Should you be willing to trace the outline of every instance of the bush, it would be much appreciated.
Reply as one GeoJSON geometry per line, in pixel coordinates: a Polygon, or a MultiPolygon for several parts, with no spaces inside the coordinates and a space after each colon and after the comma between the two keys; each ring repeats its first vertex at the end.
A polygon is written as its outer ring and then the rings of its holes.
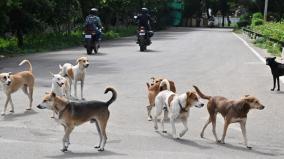
{"type": "Polygon", "coordinates": [[[264,20],[262,19],[253,19],[251,25],[252,27],[260,25],[263,25],[264,24],[264,20]]]}
{"type": "Polygon", "coordinates": [[[241,21],[237,22],[237,27],[239,28],[244,27],[250,25],[251,21],[250,19],[250,15],[247,13],[240,16],[240,20],[241,21]]]}
{"type": "Polygon", "coordinates": [[[263,19],[263,17],[262,13],[258,12],[256,14],[255,12],[252,16],[252,20],[257,19],[263,19]]]}

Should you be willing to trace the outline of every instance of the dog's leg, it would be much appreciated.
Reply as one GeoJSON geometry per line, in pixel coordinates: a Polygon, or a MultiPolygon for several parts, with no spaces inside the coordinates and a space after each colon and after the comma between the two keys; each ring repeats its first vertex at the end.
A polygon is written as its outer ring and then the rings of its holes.
{"type": "Polygon", "coordinates": [[[167,112],[167,111],[164,110],[163,113],[163,117],[161,121],[162,132],[164,133],[168,133],[167,132],[164,128],[164,123],[167,112]]]}
{"type": "Polygon", "coordinates": [[[78,99],[77,94],[77,80],[74,80],[74,95],[76,99],[78,99]]]}
{"type": "Polygon", "coordinates": [[[81,80],[81,100],[85,100],[83,97],[83,90],[84,84],[84,80],[81,80]]]}
{"type": "Polygon", "coordinates": [[[11,100],[11,95],[9,94],[7,94],[6,102],[5,103],[4,108],[1,114],[3,117],[5,115],[9,101],[11,100]]]}
{"type": "Polygon", "coordinates": [[[273,74],[273,89],[272,87],[271,91],[274,91],[276,82],[276,78],[273,74]]]}
{"type": "Polygon", "coordinates": [[[216,112],[215,114],[210,115],[212,124],[212,131],[216,141],[217,143],[219,140],[217,136],[216,129],[216,114],[217,116],[216,112]]]}
{"type": "Polygon", "coordinates": [[[277,78],[277,83],[278,87],[277,91],[280,91],[280,87],[279,76],[277,78]]]}
{"type": "Polygon", "coordinates": [[[153,106],[152,105],[148,105],[147,107],[146,105],[148,116],[148,121],[151,121],[152,120],[151,111],[153,106]]]}
{"type": "Polygon", "coordinates": [[[201,132],[200,137],[203,138],[204,138],[204,132],[206,128],[211,122],[211,118],[209,116],[209,118],[205,124],[201,132]]]}
{"type": "Polygon", "coordinates": [[[10,102],[9,100],[11,107],[11,108],[10,112],[13,113],[14,113],[14,105],[12,101],[12,98],[10,98],[10,102]]]}
{"type": "Polygon", "coordinates": [[[66,126],[65,130],[65,134],[63,138],[63,147],[61,151],[64,152],[66,152],[68,149],[69,143],[70,145],[69,138],[71,133],[74,128],[72,127],[66,126]]]}
{"type": "Polygon", "coordinates": [[[223,133],[222,137],[220,141],[217,141],[223,144],[225,144],[225,138],[228,127],[230,123],[228,119],[225,119],[224,127],[223,132],[223,133]]]}
{"type": "Polygon", "coordinates": [[[249,146],[248,146],[247,142],[246,127],[246,120],[244,120],[240,122],[240,126],[241,128],[244,141],[245,146],[249,149],[253,148],[249,146]]]}
{"type": "Polygon", "coordinates": [[[101,120],[99,120],[99,124],[102,136],[102,140],[100,144],[100,149],[99,147],[98,151],[104,151],[104,149],[106,142],[107,138],[106,131],[106,127],[108,119],[108,116],[106,117],[101,120]]]}
{"type": "Polygon", "coordinates": [[[96,127],[99,135],[100,141],[99,140],[99,145],[97,146],[94,147],[97,148],[97,149],[101,147],[102,137],[102,132],[101,131],[98,123],[96,119],[95,121],[96,127]]]}
{"type": "Polygon", "coordinates": [[[187,126],[188,122],[187,124],[187,118],[181,118],[182,124],[183,122],[184,130],[178,135],[181,137],[185,135],[185,134],[188,130],[188,124],[187,126]]]}
{"type": "Polygon", "coordinates": [[[156,113],[154,117],[154,129],[157,130],[158,130],[158,123],[157,125],[158,119],[158,115],[159,117],[162,112],[162,106],[161,106],[157,104],[155,107],[156,108],[156,112],[154,113],[156,113]]]}
{"type": "Polygon", "coordinates": [[[177,139],[178,138],[176,134],[175,120],[175,119],[172,115],[170,118],[170,122],[172,126],[172,135],[174,139],[177,139]]]}

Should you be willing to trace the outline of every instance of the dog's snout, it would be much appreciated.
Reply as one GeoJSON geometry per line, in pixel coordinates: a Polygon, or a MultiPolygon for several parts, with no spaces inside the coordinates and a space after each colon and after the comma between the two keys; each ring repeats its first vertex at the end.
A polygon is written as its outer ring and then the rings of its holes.
{"type": "Polygon", "coordinates": [[[7,82],[8,87],[11,83],[11,81],[7,81],[7,82]]]}
{"type": "Polygon", "coordinates": [[[262,105],[260,108],[260,110],[264,109],[266,107],[262,105]]]}
{"type": "Polygon", "coordinates": [[[201,103],[201,107],[205,106],[204,105],[204,103],[201,103]]]}
{"type": "Polygon", "coordinates": [[[85,64],[86,69],[89,65],[90,64],[85,64]]]}

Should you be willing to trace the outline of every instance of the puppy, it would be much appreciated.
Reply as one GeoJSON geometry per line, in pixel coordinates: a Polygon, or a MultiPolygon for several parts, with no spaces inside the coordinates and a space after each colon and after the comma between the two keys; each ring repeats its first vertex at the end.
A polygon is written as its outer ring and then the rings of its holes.
{"type": "Polygon", "coordinates": [[[275,61],[276,57],[267,57],[266,60],[266,65],[270,66],[273,78],[273,89],[272,87],[271,91],[274,91],[276,82],[277,79],[277,83],[278,87],[277,91],[280,91],[279,77],[284,75],[284,64],[279,63],[275,61]]]}
{"type": "MultiPolygon", "coordinates": [[[[157,131],[158,127],[157,122],[157,117],[161,115],[163,111],[165,115],[165,112],[169,111],[170,122],[172,126],[172,134],[174,139],[179,138],[176,134],[176,130],[175,123],[176,119],[180,118],[183,124],[184,128],[180,134],[179,133],[179,137],[182,137],[188,130],[187,122],[189,115],[189,111],[190,107],[194,106],[200,108],[204,106],[204,104],[199,101],[198,98],[197,94],[194,92],[189,91],[180,95],[178,95],[173,92],[169,90],[170,86],[170,84],[168,80],[164,79],[161,83],[165,82],[167,86],[168,89],[162,91],[157,95],[155,99],[155,103],[156,113],[154,117],[154,127],[157,131]]],[[[167,133],[164,129],[164,117],[161,122],[162,130],[162,132],[167,133]]]]}
{"type": "MultiPolygon", "coordinates": [[[[162,85],[162,87],[160,87],[161,81],[163,80],[162,78],[158,78],[152,77],[152,82],[149,84],[148,82],[146,83],[148,91],[148,98],[149,104],[147,107],[146,105],[148,117],[148,121],[150,121],[152,120],[151,111],[154,106],[155,100],[155,98],[160,91],[163,90],[168,89],[165,86],[165,84],[162,85]]],[[[176,88],[174,83],[173,81],[169,81],[170,85],[170,90],[175,93],[176,92],[176,88]]]]}
{"type": "Polygon", "coordinates": [[[246,127],[247,113],[252,109],[256,109],[260,110],[264,109],[264,106],[260,103],[258,99],[252,96],[248,95],[247,95],[239,100],[230,100],[220,96],[213,96],[213,97],[205,95],[197,88],[199,87],[194,86],[194,87],[197,92],[197,93],[201,98],[209,100],[207,105],[207,109],[209,113],[209,118],[203,128],[200,136],[201,136],[202,139],[204,136],[204,132],[207,126],[212,122],[213,133],[216,140],[216,142],[225,143],[225,138],[228,126],[231,123],[239,122],[241,128],[245,146],[249,149],[251,149],[251,147],[247,145],[246,127]],[[225,122],[224,124],[223,135],[221,139],[222,140],[218,140],[216,133],[216,118],[218,111],[223,117],[225,122]]]}
{"type": "MultiPolygon", "coordinates": [[[[81,99],[84,100],[83,95],[84,80],[85,80],[86,69],[89,65],[89,61],[88,61],[87,57],[81,57],[76,60],[76,64],[77,63],[74,67],[73,65],[69,63],[65,63],[63,66],[59,65],[60,69],[61,69],[60,74],[61,75],[64,77],[68,77],[70,80],[71,86],[72,84],[72,80],[74,80],[74,95],[78,100],[77,93],[77,82],[80,81],[81,83],[81,99]]],[[[71,93],[71,88],[70,91],[71,93]]]]}
{"type": "Polygon", "coordinates": [[[104,151],[104,147],[107,139],[106,132],[106,128],[110,113],[108,109],[109,105],[113,103],[117,99],[117,95],[116,91],[112,88],[108,88],[105,90],[105,94],[111,91],[113,95],[110,100],[106,102],[98,101],[73,102],[69,102],[64,98],[58,96],[54,93],[45,96],[41,104],[37,106],[39,109],[48,109],[55,110],[58,115],[59,122],[63,125],[65,132],[63,139],[63,152],[67,151],[68,147],[70,144],[69,137],[72,131],[75,127],[80,125],[88,121],[91,121],[95,123],[100,137],[100,141],[99,146],[94,147],[100,151],[104,151]]]}
{"type": "Polygon", "coordinates": [[[3,89],[7,97],[4,107],[4,109],[1,114],[1,115],[5,115],[7,108],[8,103],[10,102],[11,106],[11,108],[10,112],[13,113],[14,111],[14,105],[12,101],[11,94],[15,92],[19,89],[22,88],[23,92],[28,96],[29,100],[29,107],[26,109],[31,111],[33,99],[33,91],[34,83],[35,79],[32,72],[32,66],[29,60],[24,60],[19,64],[20,66],[26,63],[29,65],[29,70],[16,73],[17,74],[5,73],[1,73],[0,76],[0,80],[3,86],[3,89]]]}

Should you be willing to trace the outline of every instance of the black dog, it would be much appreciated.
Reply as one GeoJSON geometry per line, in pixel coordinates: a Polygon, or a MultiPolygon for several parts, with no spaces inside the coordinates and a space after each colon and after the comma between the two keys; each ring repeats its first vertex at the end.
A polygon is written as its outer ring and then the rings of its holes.
{"type": "Polygon", "coordinates": [[[266,60],[266,65],[270,66],[273,77],[273,89],[272,87],[271,91],[274,91],[275,87],[276,79],[277,81],[278,87],[277,91],[280,91],[279,78],[279,77],[284,75],[284,64],[279,63],[275,61],[276,57],[267,57],[266,60]]]}

